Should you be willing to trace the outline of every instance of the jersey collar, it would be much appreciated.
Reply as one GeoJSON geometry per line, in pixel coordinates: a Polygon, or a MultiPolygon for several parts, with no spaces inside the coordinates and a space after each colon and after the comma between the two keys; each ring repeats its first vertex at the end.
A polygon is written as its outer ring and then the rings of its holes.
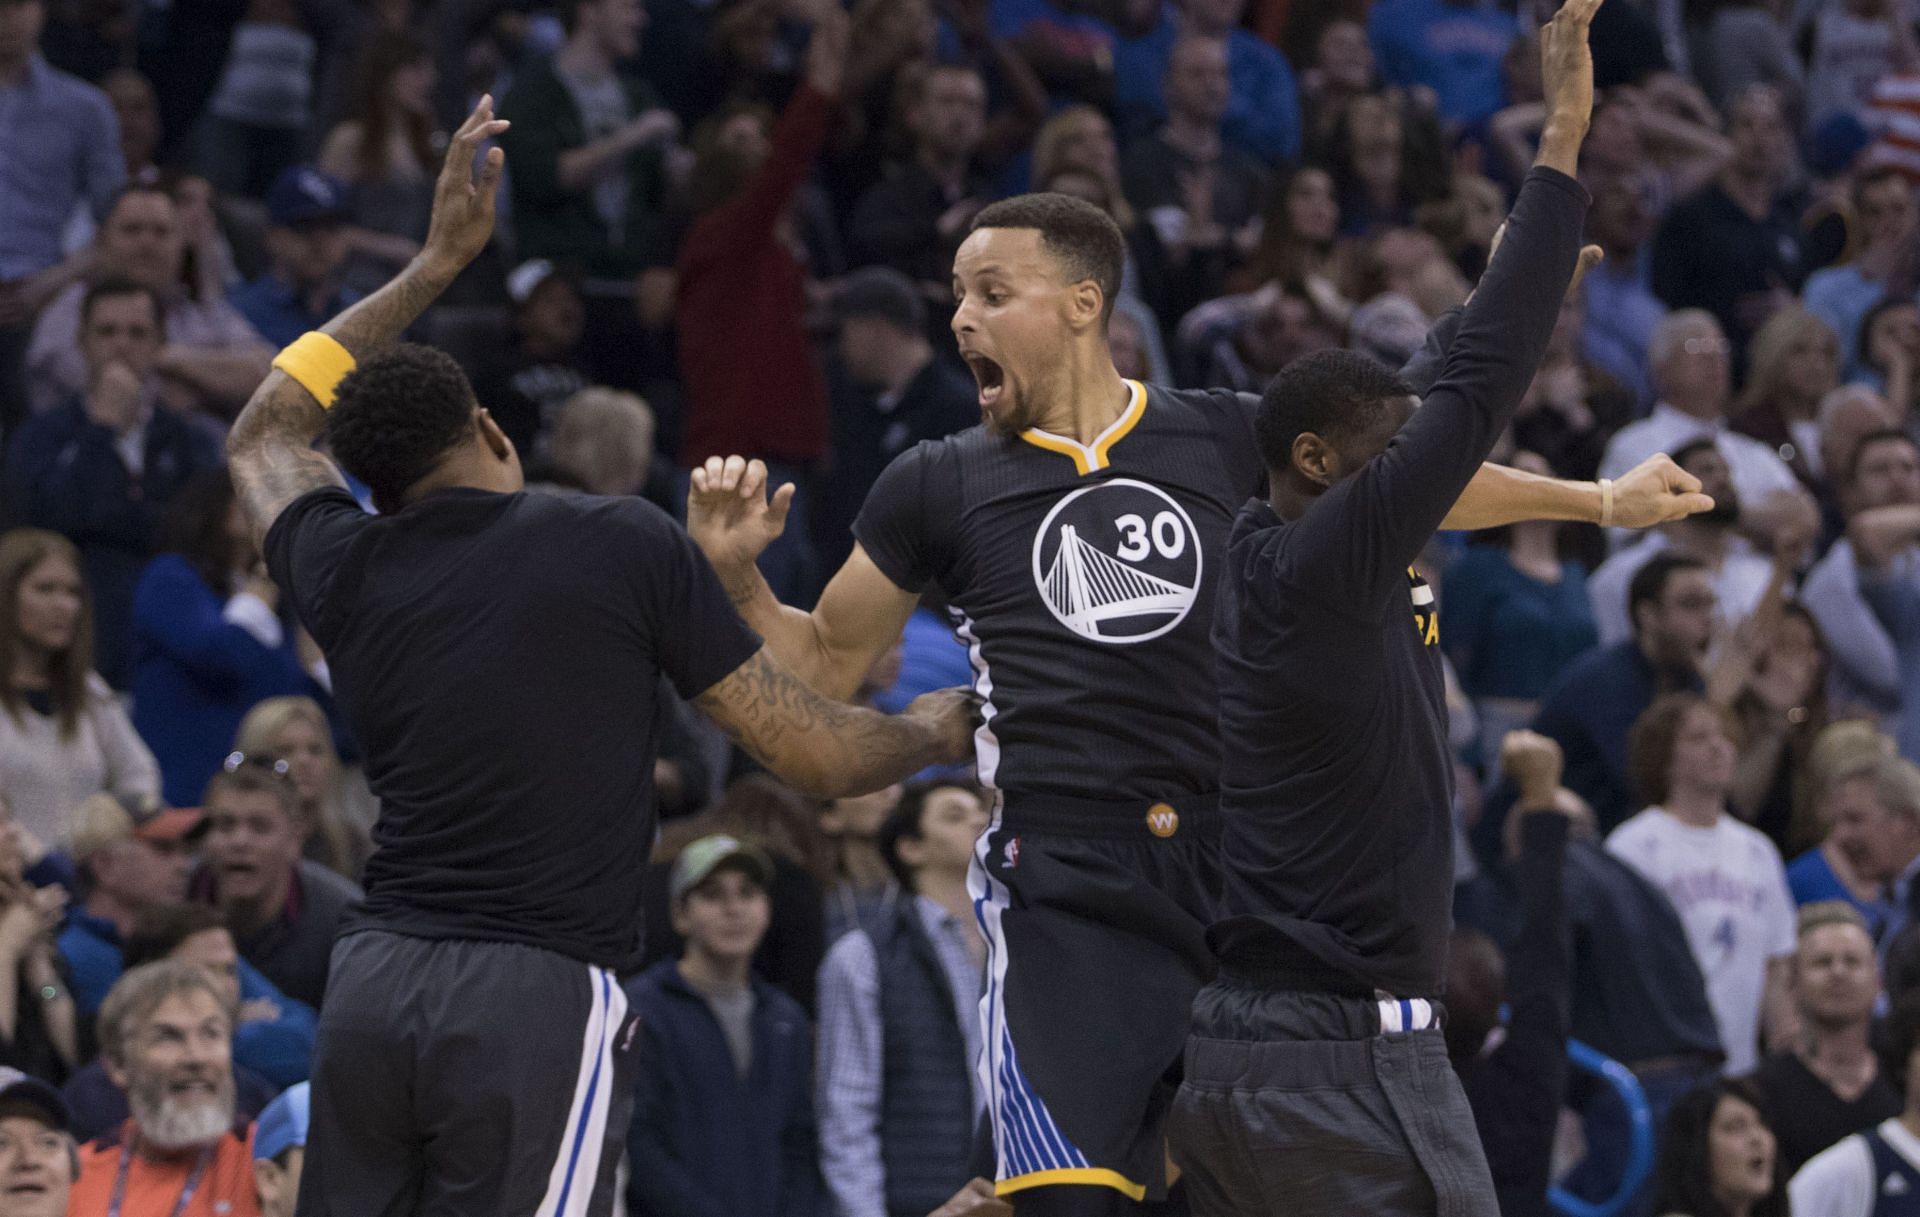
{"type": "Polygon", "coordinates": [[[1127,380],[1132,395],[1128,409],[1088,445],[1071,438],[1032,427],[1020,433],[1019,438],[1037,447],[1069,457],[1074,461],[1078,473],[1082,475],[1108,468],[1110,449],[1134,428],[1144,414],[1146,403],[1145,386],[1139,382],[1127,380]]]}

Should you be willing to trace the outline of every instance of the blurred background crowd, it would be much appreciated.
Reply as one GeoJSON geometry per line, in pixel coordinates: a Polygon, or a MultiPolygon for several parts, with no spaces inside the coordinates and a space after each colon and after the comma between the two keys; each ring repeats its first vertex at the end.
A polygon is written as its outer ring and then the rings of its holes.
{"type": "MultiPolygon", "coordinates": [[[[216,1145],[187,1212],[290,1214],[300,1090],[252,1120],[306,1073],[331,937],[380,830],[318,651],[284,610],[237,513],[220,440],[277,349],[377,286],[419,251],[446,133],[485,91],[512,122],[497,238],[412,335],[456,354],[545,493],[639,495],[678,512],[692,466],[715,454],[759,457],[799,490],[787,533],[762,562],[782,598],[806,605],[850,550],[849,523],[879,471],[906,447],[977,423],[976,387],[952,351],[949,260],[982,205],[1026,189],[1072,193],[1108,211],[1129,242],[1111,346],[1129,378],[1256,391],[1294,356],[1343,344],[1398,366],[1472,286],[1539,134],[1537,7],[1430,0],[711,0],[0,0],[0,801],[0,1139],[0,1217],[105,1217],[126,1144],[207,1125],[216,1145]]],[[[1571,300],[1498,460],[1566,478],[1614,476],[1662,450],[1703,481],[1719,508],[1636,537],[1550,521],[1436,542],[1425,572],[1441,593],[1458,759],[1458,914],[1447,1027],[1510,1216],[1548,1211],[1548,1181],[1617,1212],[1719,1217],[1888,1212],[1886,1195],[1920,1195],[1920,768],[1920,34],[1906,0],[1608,0],[1592,30],[1599,94],[1581,168],[1604,261],[1571,300]],[[1500,741],[1529,725],[1561,745],[1566,785],[1557,813],[1512,813],[1500,741]],[[1652,1176],[1638,1184],[1629,1106],[1566,1062],[1569,1034],[1632,1073],[1662,1137],[1652,1176]]],[[[630,983],[648,1043],[629,1148],[628,1212],[666,1217],[919,1217],[968,1178],[982,950],[964,880],[988,801],[963,772],[823,806],[758,773],[663,687],[666,718],[646,969],[630,983]]],[[[931,597],[859,696],[886,709],[970,675],[942,605],[931,597]]],[[[180,1192],[134,1178],[126,1217],[165,1217],[180,1192]]]]}

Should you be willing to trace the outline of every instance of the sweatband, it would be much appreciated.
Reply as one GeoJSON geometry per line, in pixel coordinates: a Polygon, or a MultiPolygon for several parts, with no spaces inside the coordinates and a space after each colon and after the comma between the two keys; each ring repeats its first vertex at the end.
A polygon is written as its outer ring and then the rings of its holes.
{"type": "Polygon", "coordinates": [[[336,339],[320,331],[310,331],[282,350],[273,361],[272,366],[286,374],[309,392],[323,408],[332,408],[338,383],[357,366],[354,357],[336,339]]]}

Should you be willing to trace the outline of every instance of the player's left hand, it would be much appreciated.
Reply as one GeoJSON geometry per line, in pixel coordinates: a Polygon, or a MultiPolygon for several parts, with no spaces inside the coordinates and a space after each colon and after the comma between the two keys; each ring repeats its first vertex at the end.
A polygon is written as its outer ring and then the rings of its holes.
{"type": "Polygon", "coordinates": [[[1612,526],[1637,529],[1684,518],[1714,508],[1714,499],[1701,492],[1700,480],[1682,469],[1664,454],[1654,454],[1614,482],[1614,508],[1612,526]]]}
{"type": "Polygon", "coordinates": [[[723,577],[752,565],[766,548],[783,533],[795,491],[794,484],[784,485],[768,495],[768,472],[763,461],[731,456],[723,458],[715,456],[691,471],[687,514],[688,532],[723,577]]]}
{"type": "Polygon", "coordinates": [[[493,233],[498,188],[504,167],[504,153],[499,147],[488,149],[477,177],[474,171],[474,160],[482,143],[506,131],[510,123],[494,117],[492,97],[486,94],[451,139],[436,186],[429,229],[422,256],[448,274],[457,274],[485,248],[493,233]]]}

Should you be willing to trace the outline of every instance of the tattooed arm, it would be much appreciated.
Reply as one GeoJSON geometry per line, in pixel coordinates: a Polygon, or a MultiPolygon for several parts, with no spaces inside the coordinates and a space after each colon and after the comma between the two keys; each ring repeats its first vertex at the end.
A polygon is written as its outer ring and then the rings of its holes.
{"type": "MultiPolygon", "coordinates": [[[[504,154],[491,149],[477,178],[472,166],[480,145],[507,128],[506,121],[493,119],[491,98],[485,96],[452,139],[437,185],[429,234],[420,256],[377,292],[340,314],[321,330],[339,342],[357,361],[395,341],[484,247],[491,236],[504,154]]],[[[238,494],[258,544],[287,505],[310,490],[346,484],[332,462],[312,448],[324,425],[325,409],[299,382],[276,369],[268,374],[234,423],[228,438],[229,461],[238,494]]]]}
{"type": "Polygon", "coordinates": [[[963,689],[940,690],[917,697],[902,714],[892,716],[826,699],[810,689],[763,647],[752,658],[697,698],[695,703],[727,732],[730,738],[786,782],[819,797],[836,798],[876,790],[933,764],[957,763],[971,755],[976,701],[963,689]]]}

